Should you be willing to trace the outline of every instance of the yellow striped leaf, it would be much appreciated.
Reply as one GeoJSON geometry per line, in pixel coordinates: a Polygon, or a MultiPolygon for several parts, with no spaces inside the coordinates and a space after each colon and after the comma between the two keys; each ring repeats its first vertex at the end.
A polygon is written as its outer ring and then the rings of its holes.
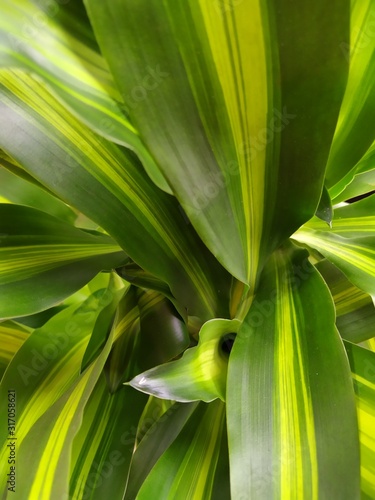
{"type": "Polygon", "coordinates": [[[16,317],[42,311],[60,302],[83,286],[102,270],[116,267],[127,260],[127,256],[111,238],[100,233],[88,233],[66,223],[50,215],[30,207],[8,204],[0,204],[0,317],[16,317]]]}
{"type": "Polygon", "coordinates": [[[275,252],[263,272],[256,298],[236,338],[229,361],[227,392],[227,410],[232,498],[246,498],[308,500],[323,498],[357,498],[359,487],[359,447],[354,395],[349,366],[343,345],[334,324],[334,310],[332,300],[324,281],[307,259],[307,252],[288,246],[275,252]]]}
{"type": "Polygon", "coordinates": [[[374,210],[375,206],[375,196],[371,196],[358,202],[335,209],[331,228],[315,217],[301,227],[292,237],[298,242],[317,250],[342,271],[350,281],[360,289],[375,297],[375,238],[374,234],[375,222],[374,210]]]}
{"type": "Polygon", "coordinates": [[[12,321],[5,321],[0,323],[0,381],[8,365],[16,353],[28,337],[31,331],[31,329],[25,326],[12,321]]]}
{"type": "Polygon", "coordinates": [[[128,472],[136,435],[135,429],[147,398],[140,393],[128,387],[123,387],[114,394],[110,393],[104,377],[101,375],[85,407],[81,426],[73,442],[70,471],[70,499],[75,500],[87,498],[100,500],[108,496],[114,500],[122,500],[125,490],[128,472]]]}
{"type": "Polygon", "coordinates": [[[138,390],[160,398],[183,402],[188,402],[200,400],[210,402],[217,398],[225,401],[226,380],[228,361],[228,354],[221,348],[226,335],[235,335],[240,326],[240,322],[236,320],[215,319],[207,322],[203,325],[199,333],[199,341],[197,346],[186,350],[180,359],[150,369],[134,377],[129,384],[138,390]]]}
{"type": "Polygon", "coordinates": [[[375,437],[374,433],[375,425],[375,353],[361,347],[354,345],[349,342],[345,342],[345,346],[347,351],[351,367],[356,397],[360,442],[361,464],[361,498],[365,500],[375,498],[375,437]]]}
{"type": "MultiPolygon", "coordinates": [[[[189,417],[183,427],[174,440],[172,434],[172,443],[156,462],[152,469],[139,490],[136,498],[140,500],[147,500],[155,497],[156,491],[159,498],[170,500],[177,498],[207,500],[212,498],[212,492],[215,485],[215,474],[221,450],[222,440],[226,440],[225,429],[225,405],[220,401],[207,404],[200,402],[189,417]]],[[[155,449],[149,448],[150,441],[145,440],[139,449],[142,456],[153,461],[155,449]]],[[[173,406],[167,413],[172,414],[175,410],[173,406]]],[[[167,417],[164,422],[168,422],[167,417]]]]}
{"type": "Polygon", "coordinates": [[[47,8],[30,0],[3,0],[0,24],[0,67],[17,67],[33,73],[45,81],[55,96],[61,100],[78,118],[98,133],[110,140],[128,147],[138,154],[150,176],[156,184],[167,192],[171,192],[163,176],[140,139],[139,134],[126,116],[125,108],[105,61],[98,50],[91,28],[83,9],[79,12],[61,3],[49,3],[47,8]]]}
{"type": "Polygon", "coordinates": [[[356,343],[360,343],[375,337],[375,310],[374,303],[370,295],[362,291],[351,283],[339,269],[334,266],[326,259],[316,264],[316,267],[321,274],[329,287],[335,304],[336,314],[336,324],[341,336],[346,340],[356,343]]]}
{"type": "Polygon", "coordinates": [[[115,78],[125,102],[130,94],[139,93],[139,102],[128,110],[144,141],[201,238],[216,257],[236,278],[254,287],[259,270],[272,250],[315,212],[321,192],[325,166],[343,92],[348,63],[339,51],[339,42],[348,38],[349,24],[349,1],[336,0],[328,7],[322,0],[301,6],[289,1],[266,1],[250,0],[238,2],[195,0],[113,0],[110,4],[87,0],[85,4],[99,44],[115,78]],[[142,83],[148,68],[160,75],[160,82],[151,90],[144,90],[142,83]],[[316,36],[315,22],[319,20],[321,36],[316,36]]]}
{"type": "MultiPolygon", "coordinates": [[[[82,403],[81,398],[87,390],[86,384],[93,384],[99,376],[111,345],[111,339],[99,357],[82,376],[80,373],[82,360],[92,332],[101,312],[108,304],[107,300],[103,301],[104,292],[109,289],[98,288],[85,302],[70,307],[59,313],[42,327],[34,331],[23,344],[11,361],[1,382],[0,389],[1,400],[5,401],[9,389],[14,390],[16,401],[16,420],[14,434],[17,450],[17,474],[24,479],[17,484],[17,493],[20,498],[51,498],[50,492],[55,488],[67,487],[68,462],[64,465],[66,472],[65,482],[61,479],[61,468],[57,465],[62,457],[61,451],[69,446],[79,425],[72,420],[73,414],[82,403]],[[31,463],[34,469],[31,474],[31,463]],[[57,480],[55,474],[60,476],[57,480]]],[[[1,462],[5,464],[9,453],[7,422],[4,418],[0,426],[1,462]]],[[[1,476],[0,492],[7,492],[6,478],[1,476]]],[[[60,490],[56,497],[61,498],[60,490]]],[[[100,287],[102,280],[97,280],[100,287]]]]}
{"type": "Polygon", "coordinates": [[[34,78],[19,71],[0,70],[0,136],[0,146],[33,175],[62,199],[79,210],[106,230],[140,266],[168,283],[174,296],[192,313],[207,319],[219,315],[227,315],[226,295],[229,284],[229,277],[204,246],[186,220],[177,201],[170,196],[156,188],[132,153],[98,136],[78,121],[34,78]]]}
{"type": "Polygon", "coordinates": [[[350,61],[348,81],[333,141],[326,172],[326,183],[332,198],[336,201],[346,200],[356,193],[343,192],[348,184],[352,182],[355,176],[374,168],[373,161],[368,165],[366,157],[373,150],[375,137],[374,128],[368,125],[374,121],[375,89],[375,33],[374,29],[375,13],[375,3],[371,0],[351,0],[351,24],[350,45],[345,40],[341,40],[339,46],[342,53],[342,57],[350,61]]]}

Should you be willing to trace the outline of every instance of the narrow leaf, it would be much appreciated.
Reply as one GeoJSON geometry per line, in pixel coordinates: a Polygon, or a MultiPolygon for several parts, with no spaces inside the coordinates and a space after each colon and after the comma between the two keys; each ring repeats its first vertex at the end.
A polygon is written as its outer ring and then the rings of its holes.
{"type": "Polygon", "coordinates": [[[60,302],[83,286],[102,270],[112,268],[127,260],[127,256],[111,238],[100,233],[89,234],[70,225],[48,214],[26,206],[7,204],[0,204],[0,238],[1,242],[0,255],[0,317],[16,317],[42,311],[60,302]]]}

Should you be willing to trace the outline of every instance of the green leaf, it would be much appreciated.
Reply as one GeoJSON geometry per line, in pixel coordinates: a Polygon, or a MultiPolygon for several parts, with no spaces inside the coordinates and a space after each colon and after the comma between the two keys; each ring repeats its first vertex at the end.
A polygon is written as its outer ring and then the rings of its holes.
{"type": "Polygon", "coordinates": [[[74,225],[77,216],[72,209],[58,199],[32,183],[26,181],[3,168],[0,168],[0,196],[14,204],[27,205],[43,211],[74,225]]]}
{"type": "MultiPolygon", "coordinates": [[[[126,290],[121,281],[116,274],[111,275],[108,287],[102,291],[99,301],[99,305],[102,309],[98,316],[94,327],[82,361],[81,370],[82,371],[97,357],[103,348],[114,323],[116,311],[119,303],[126,290]]],[[[116,338],[116,331],[114,334],[114,341],[116,338]]]]}
{"type": "Polygon", "coordinates": [[[1,239],[0,258],[0,317],[17,317],[44,310],[60,302],[87,283],[102,270],[114,267],[127,260],[127,256],[111,238],[100,233],[90,234],[74,227],[48,214],[32,208],[18,205],[0,204],[0,225],[1,239]]]}
{"type": "Polygon", "coordinates": [[[230,5],[220,1],[192,0],[115,0],[110,3],[86,0],[85,4],[99,44],[115,78],[132,120],[182,206],[205,244],[232,275],[254,287],[260,269],[272,250],[315,212],[322,189],[325,166],[344,88],[348,64],[339,48],[339,42],[348,38],[350,1],[335,0],[327,9],[327,3],[321,0],[302,6],[289,0],[260,2],[251,0],[230,5]],[[320,37],[316,36],[316,24],[319,23],[320,37]]]}
{"type": "Polygon", "coordinates": [[[150,290],[139,293],[138,303],[140,314],[139,351],[139,366],[142,371],[171,360],[179,355],[189,346],[190,342],[189,336],[186,325],[179,316],[170,301],[161,294],[150,290]]]}
{"type": "Polygon", "coordinates": [[[209,402],[217,398],[225,400],[226,379],[228,360],[228,356],[222,348],[223,337],[227,334],[234,334],[239,330],[240,322],[236,320],[215,319],[205,323],[199,333],[199,342],[197,346],[186,350],[180,359],[150,369],[138,375],[129,382],[131,386],[141,391],[161,398],[184,402],[189,402],[199,400],[209,402]]]}
{"type": "Polygon", "coordinates": [[[331,199],[328,191],[324,185],[320,201],[316,212],[315,215],[319,218],[324,221],[331,227],[332,220],[333,216],[333,209],[331,199]]]}
{"type": "Polygon", "coordinates": [[[375,494],[375,439],[374,435],[375,421],[375,353],[352,344],[349,342],[345,342],[345,347],[347,351],[351,367],[356,397],[357,408],[359,427],[361,462],[361,487],[363,498],[374,498],[375,494]]]}
{"type": "Polygon", "coordinates": [[[125,491],[127,476],[135,440],[135,433],[131,432],[137,424],[147,398],[142,394],[128,387],[123,387],[114,394],[110,394],[103,375],[98,381],[85,407],[81,426],[73,441],[70,482],[70,494],[72,498],[82,498],[101,499],[110,497],[114,500],[122,500],[125,491]]]}
{"type": "Polygon", "coordinates": [[[131,500],[135,498],[141,486],[153,468],[155,464],[163,454],[171,445],[178,436],[196,409],[199,403],[174,403],[165,413],[160,416],[158,411],[151,418],[151,424],[134,453],[131,463],[126,491],[124,500],[131,500]]]}
{"type": "Polygon", "coordinates": [[[20,447],[18,442],[18,460],[17,473],[23,478],[21,484],[17,486],[18,494],[25,498],[37,498],[41,500],[47,500],[51,498],[63,498],[68,495],[69,487],[69,476],[71,449],[73,440],[82,422],[84,408],[97,383],[112,344],[112,335],[110,335],[104,348],[98,357],[78,378],[63,396],[54,403],[31,428],[25,437],[20,447]]]}
{"type": "Polygon", "coordinates": [[[156,492],[159,497],[168,500],[176,498],[192,498],[207,499],[212,498],[211,494],[215,477],[215,473],[221,447],[221,442],[225,435],[225,405],[219,401],[208,404],[200,402],[177,437],[156,463],[139,490],[137,500],[147,500],[154,497],[156,492]]]}
{"type": "Polygon", "coordinates": [[[8,365],[16,353],[28,337],[31,330],[24,326],[13,321],[5,321],[0,323],[0,347],[1,345],[0,354],[0,381],[8,365]]]}
{"type": "Polygon", "coordinates": [[[335,209],[331,230],[324,223],[315,217],[299,229],[293,236],[294,240],[317,250],[342,271],[353,284],[370,295],[375,296],[375,238],[374,234],[375,220],[374,212],[375,206],[375,196],[371,196],[358,202],[335,209]]]}
{"type": "Polygon", "coordinates": [[[341,271],[331,264],[326,260],[318,262],[315,266],[322,275],[330,289],[335,304],[336,314],[336,324],[341,336],[345,339],[355,343],[359,343],[368,340],[375,336],[375,308],[372,298],[351,283],[349,281],[341,271]]]}
{"type": "Polygon", "coordinates": [[[53,93],[62,102],[82,121],[105,138],[130,148],[138,154],[151,178],[163,190],[171,192],[163,176],[140,139],[139,135],[123,111],[123,104],[105,62],[97,49],[91,47],[93,36],[89,23],[82,18],[82,12],[79,13],[79,23],[77,23],[77,11],[55,3],[44,9],[40,3],[36,5],[29,0],[2,0],[2,15],[0,21],[0,67],[16,67],[37,75],[46,82],[53,93]]]}
{"type": "Polygon", "coordinates": [[[368,125],[374,121],[375,91],[375,41],[373,27],[375,12],[375,4],[370,0],[351,0],[351,41],[348,45],[345,40],[341,40],[340,47],[344,59],[350,60],[349,75],[347,86],[338,121],[328,163],[326,175],[326,183],[331,195],[332,199],[336,198],[352,180],[358,172],[357,164],[373,144],[375,137],[374,128],[368,125]]]}
{"type": "Polygon", "coordinates": [[[99,137],[79,122],[62,106],[51,95],[46,89],[33,78],[18,71],[14,72],[2,70],[0,74],[0,146],[33,175],[61,198],[96,222],[112,236],[140,266],[168,283],[173,294],[190,313],[208,319],[220,314],[226,316],[228,307],[226,298],[229,285],[229,277],[200,241],[193,229],[187,222],[176,200],[156,188],[132,153],[99,137]]]}
{"type": "Polygon", "coordinates": [[[131,287],[126,291],[120,302],[114,324],[115,334],[115,338],[114,343],[105,366],[105,373],[110,392],[114,392],[119,388],[120,384],[130,379],[137,374],[140,370],[138,366],[139,340],[139,309],[137,304],[135,288],[131,287]]]}
{"type": "MultiPolygon", "coordinates": [[[[17,459],[23,460],[24,441],[33,427],[60,398],[65,396],[68,392],[79,379],[82,360],[91,334],[98,317],[103,307],[100,303],[103,289],[98,289],[83,303],[75,304],[59,313],[55,316],[41,328],[33,331],[18,350],[12,359],[2,379],[0,387],[0,401],[6,401],[8,390],[12,388],[16,393],[16,415],[17,459]]],[[[6,445],[8,434],[7,421],[2,419],[0,426],[1,463],[6,463],[9,451],[6,445]]],[[[17,473],[26,480],[20,481],[19,488],[27,488],[27,481],[31,479],[30,470],[22,472],[17,463],[17,473]]],[[[29,452],[35,452],[33,460],[28,460],[36,465],[36,448],[30,447],[29,452]]],[[[0,492],[5,486],[4,477],[0,477],[0,492]]],[[[40,431],[39,437],[35,436],[37,442],[43,436],[49,435],[40,431]]],[[[25,493],[23,498],[30,498],[25,493]]],[[[98,282],[97,278],[92,282],[98,282]]],[[[33,498],[41,498],[37,495],[33,498]]]]}
{"type": "Polygon", "coordinates": [[[340,194],[335,197],[335,204],[370,192],[375,190],[375,141],[371,147],[349,175],[354,176],[353,179],[340,194]]]}
{"type": "Polygon", "coordinates": [[[256,298],[237,336],[229,360],[227,391],[227,412],[232,498],[296,498],[300,499],[335,498],[358,498],[359,486],[359,447],[354,395],[348,362],[343,345],[334,324],[334,310],[330,294],[320,275],[308,261],[306,252],[289,246],[274,253],[263,272],[256,298]]]}

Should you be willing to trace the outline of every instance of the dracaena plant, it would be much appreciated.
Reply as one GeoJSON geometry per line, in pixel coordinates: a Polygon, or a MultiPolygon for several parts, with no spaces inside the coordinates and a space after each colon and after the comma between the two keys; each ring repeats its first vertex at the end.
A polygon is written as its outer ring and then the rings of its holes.
{"type": "Polygon", "coordinates": [[[0,0],[0,239],[1,497],[11,499],[231,499],[369,499],[375,497],[375,312],[372,298],[375,293],[374,109],[375,105],[375,5],[372,0],[264,0],[34,0],[0,0]]]}

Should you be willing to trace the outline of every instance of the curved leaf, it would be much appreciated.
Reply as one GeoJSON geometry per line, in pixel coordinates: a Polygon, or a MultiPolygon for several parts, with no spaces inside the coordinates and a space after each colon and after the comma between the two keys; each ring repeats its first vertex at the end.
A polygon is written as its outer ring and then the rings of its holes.
{"type": "Polygon", "coordinates": [[[135,433],[131,431],[136,426],[147,398],[142,394],[128,387],[123,387],[114,394],[110,394],[104,377],[100,377],[85,407],[81,426],[73,441],[70,480],[70,492],[71,498],[88,498],[100,500],[104,497],[109,497],[115,500],[122,500],[125,490],[129,466],[133,452],[135,433]]]}
{"type": "Polygon", "coordinates": [[[111,238],[100,233],[90,234],[74,227],[50,215],[30,207],[8,204],[0,204],[0,230],[1,234],[0,263],[0,317],[15,317],[29,314],[44,310],[60,302],[83,286],[102,270],[114,267],[127,260],[127,256],[111,238]]]}
{"type": "Polygon", "coordinates": [[[345,40],[341,40],[340,47],[343,58],[350,61],[348,82],[337,125],[327,167],[326,180],[332,199],[335,199],[352,180],[358,171],[357,164],[373,144],[375,137],[373,127],[367,125],[374,121],[375,93],[375,43],[374,32],[375,4],[370,0],[351,0],[351,40],[349,45],[345,40]]]}
{"type": "Polygon", "coordinates": [[[131,386],[141,391],[161,398],[184,402],[189,402],[199,400],[209,402],[217,398],[225,400],[226,379],[227,373],[228,357],[222,349],[223,335],[235,333],[239,330],[240,322],[236,320],[214,319],[209,321],[204,324],[199,334],[199,342],[197,346],[186,350],[180,359],[150,369],[138,375],[129,382],[131,386]]]}
{"type": "Polygon", "coordinates": [[[200,402],[177,437],[156,463],[147,477],[137,495],[137,499],[142,500],[154,498],[156,491],[160,498],[171,500],[177,497],[182,498],[210,499],[221,447],[221,442],[225,435],[225,405],[219,401],[208,404],[200,402]]]}
{"type": "Polygon", "coordinates": [[[336,324],[341,336],[345,339],[355,343],[359,343],[375,337],[375,309],[373,301],[371,297],[352,284],[341,271],[331,264],[328,260],[324,260],[314,265],[322,275],[330,289],[335,304],[336,312],[336,324]]]}
{"type": "Polygon", "coordinates": [[[85,4],[100,46],[110,66],[132,119],[183,208],[206,245],[231,274],[254,287],[259,270],[273,249],[315,213],[322,187],[325,166],[344,88],[347,64],[339,49],[339,42],[348,38],[350,1],[335,0],[329,7],[321,0],[301,6],[288,0],[260,2],[253,0],[230,3],[221,1],[191,0],[114,0],[110,3],[86,0],[85,4]],[[317,21],[322,36],[315,36],[317,21]],[[149,81],[150,73],[156,81],[149,81]]]}
{"type": "Polygon", "coordinates": [[[16,353],[29,336],[31,329],[12,321],[5,321],[0,323],[0,381],[8,365],[16,353]]]}
{"type": "MultiPolygon", "coordinates": [[[[82,359],[91,334],[99,314],[105,305],[101,304],[102,289],[98,289],[85,301],[71,306],[56,315],[41,328],[33,331],[17,352],[10,363],[2,379],[0,387],[0,400],[3,404],[7,399],[8,389],[14,390],[16,394],[16,409],[17,413],[15,435],[17,439],[17,458],[23,460],[23,443],[35,423],[62,397],[72,388],[74,383],[79,379],[82,359]]],[[[9,452],[6,445],[8,434],[7,421],[3,418],[0,424],[1,463],[6,463],[9,452]]],[[[22,473],[17,463],[17,471],[25,481],[21,481],[19,485],[20,489],[31,487],[26,481],[33,479],[27,470],[22,473]]],[[[5,478],[1,477],[0,491],[7,487],[4,482],[5,478]]],[[[32,453],[34,449],[32,444],[28,451],[32,453]]],[[[49,434],[41,433],[38,439],[49,434]]],[[[35,455],[32,463],[36,465],[35,455]]],[[[29,497],[24,493],[22,497],[29,497]]]]}
{"type": "Polygon", "coordinates": [[[275,252],[263,272],[257,296],[236,338],[229,361],[227,392],[227,412],[232,498],[295,498],[308,500],[322,498],[358,498],[360,473],[358,433],[354,395],[348,362],[343,345],[334,325],[334,310],[330,294],[320,275],[307,260],[307,252],[288,247],[275,252]]]}
{"type": "Polygon", "coordinates": [[[351,367],[356,397],[360,436],[361,468],[361,482],[362,498],[367,499],[372,499],[375,495],[375,439],[374,435],[375,421],[375,353],[354,345],[349,342],[345,342],[345,347],[347,351],[351,367]]]}
{"type": "Polygon", "coordinates": [[[77,379],[73,384],[41,417],[31,428],[18,450],[18,473],[23,479],[18,489],[19,494],[26,498],[37,498],[41,500],[48,500],[52,498],[63,498],[68,495],[69,487],[69,473],[71,449],[73,440],[82,422],[83,412],[89,398],[93,391],[101,373],[112,343],[112,335],[110,335],[104,348],[98,357],[77,379]]]}
{"type": "Polygon", "coordinates": [[[3,0],[0,24],[0,67],[17,67],[36,74],[45,81],[56,96],[82,121],[105,138],[128,147],[138,154],[151,178],[163,190],[170,192],[169,186],[149,153],[142,143],[137,132],[124,113],[121,98],[115,86],[104,59],[88,40],[94,38],[89,23],[83,21],[81,12],[77,24],[77,11],[55,3],[48,4],[49,8],[44,8],[43,4],[36,4],[29,0],[3,0]]]}
{"type": "Polygon", "coordinates": [[[33,175],[61,198],[96,222],[110,234],[140,266],[168,283],[174,295],[190,313],[208,319],[220,314],[227,315],[227,290],[229,286],[228,275],[203,245],[192,228],[187,222],[176,200],[156,188],[132,153],[99,137],[79,122],[53,98],[43,85],[21,72],[0,70],[0,146],[33,175]]]}
{"type": "Polygon", "coordinates": [[[315,217],[299,229],[291,238],[317,250],[341,270],[352,283],[362,290],[375,297],[375,238],[374,234],[375,220],[374,212],[375,204],[375,196],[371,196],[358,202],[335,209],[331,230],[324,223],[315,217]]]}
{"type": "Polygon", "coordinates": [[[14,204],[27,205],[43,211],[74,225],[77,216],[71,208],[44,190],[14,174],[4,168],[0,168],[0,195],[8,201],[14,204]]]}

